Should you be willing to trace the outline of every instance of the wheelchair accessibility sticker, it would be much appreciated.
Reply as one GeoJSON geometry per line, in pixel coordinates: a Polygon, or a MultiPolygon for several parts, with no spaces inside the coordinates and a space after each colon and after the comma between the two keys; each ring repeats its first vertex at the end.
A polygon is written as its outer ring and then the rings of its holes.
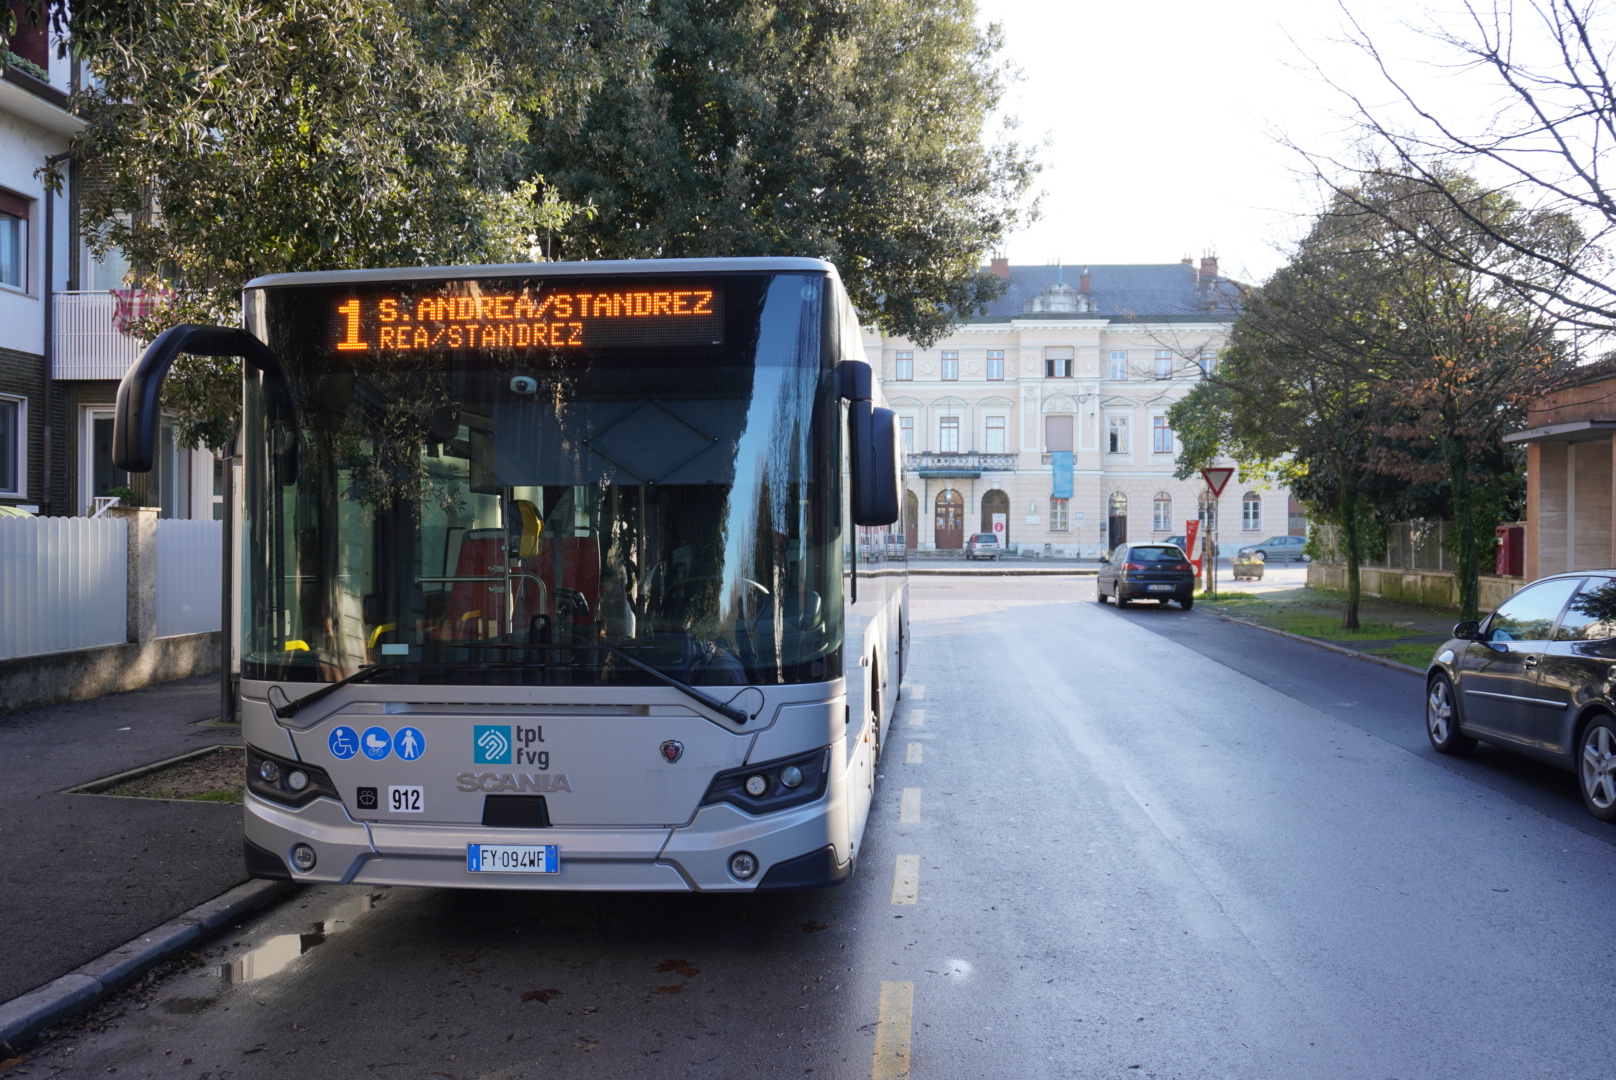
{"type": "Polygon", "coordinates": [[[332,756],[340,760],[346,760],[355,756],[359,748],[359,737],[352,728],[345,726],[338,726],[331,731],[328,740],[328,745],[332,756]]]}

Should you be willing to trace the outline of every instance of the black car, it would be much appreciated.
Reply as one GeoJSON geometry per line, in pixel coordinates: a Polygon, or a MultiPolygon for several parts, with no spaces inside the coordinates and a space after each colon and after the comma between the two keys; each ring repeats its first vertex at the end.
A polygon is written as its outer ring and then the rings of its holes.
{"type": "Polygon", "coordinates": [[[1182,549],[1174,544],[1122,544],[1107,555],[1102,555],[1097,581],[1097,601],[1103,604],[1108,596],[1113,597],[1119,609],[1135,599],[1154,599],[1165,605],[1170,600],[1176,600],[1184,610],[1192,607],[1195,578],[1193,569],[1182,549]]]}
{"type": "Polygon", "coordinates": [[[1616,570],[1571,572],[1542,579],[1518,591],[1483,621],[1457,623],[1451,640],[1439,648],[1428,670],[1427,729],[1432,746],[1443,754],[1462,755],[1473,751],[1480,740],[1576,772],[1585,806],[1596,818],[1616,822],[1616,680],[1616,570]]]}

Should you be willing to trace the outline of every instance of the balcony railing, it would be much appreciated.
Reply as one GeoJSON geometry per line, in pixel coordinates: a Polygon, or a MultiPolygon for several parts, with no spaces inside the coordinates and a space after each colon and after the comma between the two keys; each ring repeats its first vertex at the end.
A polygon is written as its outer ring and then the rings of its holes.
{"type": "Polygon", "coordinates": [[[922,452],[907,455],[907,468],[923,478],[975,478],[987,471],[1014,471],[1017,466],[1017,455],[1013,453],[948,452],[922,452]]]}
{"type": "Polygon", "coordinates": [[[143,342],[119,331],[113,321],[117,298],[109,291],[53,293],[53,377],[59,379],[82,380],[120,380],[141,354],[143,342]]]}

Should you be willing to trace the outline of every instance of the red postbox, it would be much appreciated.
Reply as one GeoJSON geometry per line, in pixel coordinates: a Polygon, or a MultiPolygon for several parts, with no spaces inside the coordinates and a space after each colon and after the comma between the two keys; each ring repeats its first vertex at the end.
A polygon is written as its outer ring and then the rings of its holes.
{"type": "Polygon", "coordinates": [[[1522,576],[1524,572],[1524,525],[1500,525],[1495,528],[1497,547],[1495,573],[1501,576],[1522,576]]]}

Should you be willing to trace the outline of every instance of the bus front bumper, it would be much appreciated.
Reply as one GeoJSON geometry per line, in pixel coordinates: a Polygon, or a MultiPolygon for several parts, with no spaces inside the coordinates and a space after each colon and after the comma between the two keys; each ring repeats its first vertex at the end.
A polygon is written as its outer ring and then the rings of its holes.
{"type": "Polygon", "coordinates": [[[266,801],[249,792],[243,802],[248,873],[298,882],[549,891],[743,891],[808,888],[839,883],[852,872],[839,801],[831,796],[801,808],[755,817],[727,804],[703,806],[688,825],[676,827],[607,827],[495,828],[479,826],[356,822],[338,801],[323,797],[296,809],[266,801]],[[470,844],[557,845],[559,870],[552,874],[469,872],[467,850],[470,844]],[[760,868],[749,880],[740,881],[729,873],[730,857],[742,850],[754,856],[760,868]],[[301,843],[315,849],[316,865],[306,873],[292,868],[291,850],[301,843]]]}

